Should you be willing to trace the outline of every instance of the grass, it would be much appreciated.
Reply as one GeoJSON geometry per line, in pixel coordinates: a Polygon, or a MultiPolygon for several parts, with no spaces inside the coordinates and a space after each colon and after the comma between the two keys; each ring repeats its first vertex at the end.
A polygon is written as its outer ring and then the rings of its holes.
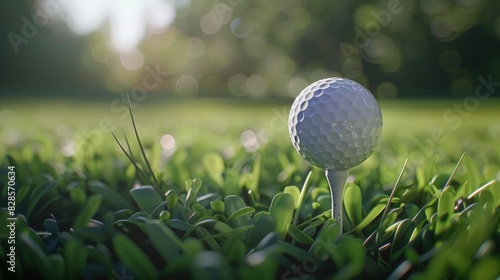
{"type": "MultiPolygon", "coordinates": [[[[381,101],[385,127],[380,144],[368,160],[352,170],[344,194],[344,235],[338,234],[338,224],[330,216],[329,190],[322,171],[311,167],[293,149],[286,132],[287,104],[243,105],[236,103],[204,100],[196,102],[172,102],[168,104],[141,104],[133,110],[137,130],[133,129],[128,111],[110,109],[110,104],[54,102],[1,104],[10,110],[5,116],[0,141],[0,154],[7,155],[0,160],[0,187],[6,191],[8,166],[16,166],[16,273],[12,274],[2,265],[2,278],[87,279],[120,279],[126,275],[140,279],[297,279],[381,279],[449,279],[496,279],[500,274],[500,183],[500,152],[497,147],[500,140],[497,108],[500,102],[495,100],[480,104],[478,109],[451,121],[442,115],[459,101],[381,101]],[[99,128],[105,118],[115,125],[116,142],[110,133],[99,128]]],[[[0,260],[5,264],[10,249],[7,244],[8,228],[2,226],[0,260]]],[[[0,193],[2,206],[7,205],[7,191],[0,193]]],[[[2,207],[0,220],[7,221],[8,211],[2,207]]]]}

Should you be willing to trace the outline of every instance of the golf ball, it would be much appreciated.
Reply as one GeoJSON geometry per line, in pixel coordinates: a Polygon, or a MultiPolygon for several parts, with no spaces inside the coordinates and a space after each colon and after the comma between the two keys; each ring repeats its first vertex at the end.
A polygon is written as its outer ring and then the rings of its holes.
{"type": "Polygon", "coordinates": [[[298,152],[309,162],[321,168],[331,170],[346,170],[358,165],[369,157],[377,143],[381,133],[382,121],[382,116],[376,100],[368,90],[357,82],[343,78],[327,78],[312,83],[299,94],[292,105],[289,117],[288,125],[291,141],[298,152]]]}

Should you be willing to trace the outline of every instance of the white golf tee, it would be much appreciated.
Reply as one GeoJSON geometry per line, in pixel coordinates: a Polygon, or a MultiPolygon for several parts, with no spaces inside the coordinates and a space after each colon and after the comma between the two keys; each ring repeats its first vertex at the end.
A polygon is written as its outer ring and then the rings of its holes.
{"type": "Polygon", "coordinates": [[[324,171],[330,188],[331,196],[332,213],[332,217],[335,218],[339,225],[339,233],[343,235],[343,210],[342,197],[345,184],[347,180],[349,174],[348,170],[343,170],[339,171],[333,170],[328,170],[328,169],[324,171]]]}

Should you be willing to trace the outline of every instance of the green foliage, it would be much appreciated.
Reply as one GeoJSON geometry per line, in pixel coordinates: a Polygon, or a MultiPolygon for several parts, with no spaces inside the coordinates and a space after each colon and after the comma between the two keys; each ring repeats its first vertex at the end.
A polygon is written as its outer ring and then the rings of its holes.
{"type": "Polygon", "coordinates": [[[285,238],[292,219],[294,208],[294,200],[291,194],[285,193],[278,193],[273,199],[271,203],[269,211],[275,220],[276,222],[276,228],[275,230],[279,238],[282,240],[285,238]]]}
{"type": "Polygon", "coordinates": [[[76,217],[74,222],[73,225],[73,229],[77,230],[84,227],[88,224],[90,220],[95,214],[98,210],[102,201],[102,196],[100,195],[94,195],[90,197],[89,198],[86,204],[82,209],[78,216],[76,217]]]}
{"type": "Polygon", "coordinates": [[[350,220],[356,225],[360,223],[362,219],[362,200],[361,191],[358,186],[353,184],[349,184],[345,189],[344,198],[344,204],[347,215],[350,220]]]}
{"type": "MultiPolygon", "coordinates": [[[[229,156],[222,150],[215,149],[219,137],[184,146],[179,140],[179,149],[165,162],[151,152],[156,144],[146,137],[142,149],[148,156],[149,165],[155,174],[151,174],[144,158],[132,157],[143,153],[130,143],[125,146],[129,159],[120,152],[112,141],[106,142],[83,159],[78,156],[64,158],[56,153],[39,156],[22,148],[14,149],[0,163],[0,187],[4,191],[6,166],[15,164],[18,174],[16,182],[17,278],[36,277],[43,279],[81,279],[82,275],[97,279],[110,279],[122,273],[144,279],[272,279],[309,277],[313,279],[404,279],[494,279],[499,276],[500,196],[497,178],[500,165],[497,151],[492,151],[487,141],[482,145],[477,145],[461,159],[461,151],[443,149],[436,152],[441,156],[417,157],[411,154],[408,162],[394,151],[405,149],[404,135],[394,133],[382,141],[379,151],[360,167],[351,170],[352,181],[346,185],[344,196],[345,218],[343,235],[336,220],[331,218],[328,186],[322,172],[308,166],[298,157],[292,147],[279,139],[264,144],[257,151],[245,151],[240,142],[229,142],[228,147],[236,147],[229,156]],[[96,168],[109,164],[117,169],[113,171],[96,168]],[[58,162],[64,162],[67,167],[56,169],[58,162]]],[[[0,258],[3,262],[9,248],[4,240],[8,236],[7,227],[1,227],[2,244],[0,258]]],[[[0,221],[9,218],[7,209],[1,208],[0,221]]],[[[3,204],[8,199],[3,191],[0,195],[3,204]]],[[[2,276],[11,276],[2,265],[2,276]]]]}
{"type": "Polygon", "coordinates": [[[118,234],[113,238],[113,248],[121,262],[126,266],[136,275],[141,279],[158,279],[158,272],[149,258],[139,247],[126,237],[122,235],[118,234]]]}

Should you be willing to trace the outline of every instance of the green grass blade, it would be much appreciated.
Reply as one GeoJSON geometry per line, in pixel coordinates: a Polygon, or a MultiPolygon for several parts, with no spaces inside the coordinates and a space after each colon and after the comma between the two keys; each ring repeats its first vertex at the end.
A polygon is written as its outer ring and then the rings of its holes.
{"type": "Polygon", "coordinates": [[[135,163],[136,161],[136,159],[134,155],[129,141],[127,136],[126,135],[124,130],[122,128],[122,133],[125,140],[126,145],[131,158],[132,158],[135,163]]]}
{"type": "Polygon", "coordinates": [[[255,209],[252,207],[247,207],[249,206],[245,207],[244,207],[234,212],[233,213],[231,216],[229,216],[226,222],[228,222],[228,223],[233,220],[243,216],[250,215],[255,212],[255,209]]]}
{"type": "Polygon", "coordinates": [[[125,149],[117,138],[115,134],[112,131],[112,135],[114,139],[119,146],[122,151],[133,165],[136,169],[139,175],[143,177],[150,185],[153,185],[153,183],[140,167],[138,165],[134,159],[125,149]]]}
{"type": "Polygon", "coordinates": [[[149,237],[151,242],[154,247],[164,259],[166,261],[171,261],[182,253],[183,249],[183,244],[181,240],[177,237],[173,231],[162,223],[156,220],[153,220],[145,225],[144,228],[146,233],[149,237]]]}
{"type": "Polygon", "coordinates": [[[390,208],[390,206],[396,192],[396,190],[398,186],[407,167],[408,161],[408,159],[406,159],[398,177],[395,183],[391,193],[388,200],[381,219],[380,222],[379,227],[381,227],[384,220],[390,208]]]}
{"type": "Polygon", "coordinates": [[[221,246],[221,250],[225,257],[232,263],[241,263],[244,259],[247,252],[246,246],[242,239],[243,231],[238,233],[234,233],[228,236],[223,242],[221,246]]]}
{"type": "Polygon", "coordinates": [[[362,222],[355,226],[351,231],[353,233],[361,231],[363,229],[374,220],[375,220],[376,217],[382,213],[386,206],[387,205],[383,204],[380,203],[373,207],[369,213],[367,215],[362,221],[362,222]]]}
{"type": "Polygon", "coordinates": [[[291,185],[293,186],[288,186],[284,188],[283,192],[286,193],[287,193],[293,196],[295,204],[295,209],[297,209],[299,201],[300,194],[300,190],[297,186],[291,185]]]}
{"type": "Polygon", "coordinates": [[[438,201],[437,214],[437,218],[435,230],[436,235],[438,235],[445,231],[451,224],[452,220],[452,215],[454,211],[454,189],[450,188],[446,188],[441,194],[438,201]]]}
{"type": "Polygon", "coordinates": [[[295,226],[290,224],[288,234],[296,241],[303,244],[310,246],[314,243],[314,239],[313,239],[308,235],[299,229],[295,226]]]}
{"type": "Polygon", "coordinates": [[[262,239],[275,230],[276,226],[276,222],[271,214],[267,212],[259,212],[252,217],[250,224],[255,226],[249,230],[246,240],[247,243],[250,248],[254,248],[257,244],[261,242],[262,239]]]}
{"type": "Polygon", "coordinates": [[[469,181],[473,188],[477,188],[481,184],[482,178],[481,173],[480,173],[476,163],[472,158],[468,157],[464,159],[464,166],[467,173],[467,181],[469,181]]]}
{"type": "MultiPolygon", "coordinates": [[[[187,208],[191,207],[196,200],[196,196],[200,189],[202,185],[202,180],[200,179],[195,179],[191,182],[186,198],[185,203],[185,207],[187,208]]],[[[188,181],[186,181],[186,184],[188,184],[188,181]]]]}
{"type": "Polygon", "coordinates": [[[51,279],[50,267],[50,263],[48,258],[44,251],[38,245],[27,233],[20,233],[18,237],[19,248],[21,252],[25,252],[23,258],[27,259],[30,267],[36,268],[43,277],[47,279],[51,279]]]}
{"type": "Polygon", "coordinates": [[[310,171],[307,176],[300,193],[298,201],[296,203],[295,211],[292,222],[293,225],[296,226],[299,218],[300,217],[300,213],[305,196],[308,190],[310,185],[310,181],[312,173],[312,171],[310,171]]]}
{"type": "Polygon", "coordinates": [[[464,158],[465,154],[465,152],[463,152],[456,165],[454,169],[450,175],[446,183],[443,187],[443,189],[449,186],[450,183],[458,169],[462,162],[464,158]]]}
{"type": "Polygon", "coordinates": [[[15,199],[16,205],[20,205],[24,202],[23,199],[26,198],[27,200],[28,196],[27,195],[30,190],[31,187],[28,185],[24,185],[18,190],[17,190],[15,199]]]}
{"type": "Polygon", "coordinates": [[[348,217],[352,224],[355,225],[359,224],[362,220],[362,197],[360,188],[356,184],[349,183],[346,187],[344,194],[344,206],[348,217]]]}
{"type": "Polygon", "coordinates": [[[144,147],[140,139],[139,135],[135,121],[132,111],[130,100],[130,98],[128,98],[128,106],[135,135],[142,155],[147,167],[150,172],[150,173],[153,178],[155,184],[154,184],[158,191],[159,189],[160,191],[160,184],[155,175],[145,151],[144,147]]]}
{"type": "Polygon", "coordinates": [[[151,214],[163,201],[161,197],[155,189],[151,186],[142,186],[134,188],[130,190],[130,194],[141,210],[151,214]]]}
{"type": "Polygon", "coordinates": [[[216,224],[217,221],[212,218],[208,217],[202,217],[191,225],[190,226],[185,233],[182,239],[186,239],[187,237],[191,235],[191,233],[199,227],[205,225],[212,225],[216,224]]]}
{"type": "Polygon", "coordinates": [[[54,255],[50,255],[48,258],[50,269],[51,279],[57,280],[61,280],[66,279],[64,276],[64,268],[65,268],[63,255],[55,254],[54,255]]]}
{"type": "Polygon", "coordinates": [[[95,194],[101,194],[105,203],[108,204],[116,209],[131,209],[132,207],[129,201],[122,196],[116,191],[112,189],[104,183],[100,181],[94,180],[90,180],[87,184],[91,192],[95,194]]]}
{"type": "Polygon", "coordinates": [[[27,215],[30,216],[35,207],[42,196],[43,196],[50,191],[54,189],[58,185],[57,182],[53,181],[54,180],[49,180],[40,186],[36,188],[30,196],[29,202],[27,210],[27,215]]]}
{"type": "MultiPolygon", "coordinates": [[[[224,202],[225,206],[226,216],[229,217],[239,210],[245,207],[246,207],[244,200],[239,196],[234,195],[230,195],[225,197],[224,202]]],[[[250,216],[248,215],[243,215],[239,217],[232,220],[231,223],[234,227],[239,227],[244,226],[248,224],[250,220],[250,216]]]]}
{"type": "MultiPolygon", "coordinates": [[[[374,231],[375,235],[375,241],[376,245],[378,243],[379,235],[379,231],[381,228],[386,217],[395,194],[398,186],[407,167],[408,161],[408,159],[406,159],[401,170],[399,175],[396,181],[389,197],[383,213],[378,226],[376,230],[374,231]]],[[[364,244],[367,242],[365,241],[366,242],[362,244],[364,244]]]]}
{"type": "Polygon", "coordinates": [[[153,279],[159,279],[157,270],[147,255],[134,243],[129,239],[121,234],[117,234],[113,239],[113,244],[114,250],[120,261],[136,276],[140,279],[148,280],[153,279]]]}
{"type": "Polygon", "coordinates": [[[210,249],[216,251],[220,251],[221,249],[220,245],[214,237],[210,231],[203,227],[196,227],[195,230],[198,237],[205,242],[210,249]]]}
{"type": "MultiPolygon", "coordinates": [[[[417,213],[412,219],[412,222],[415,222],[421,213],[424,212],[427,207],[442,193],[439,189],[421,208],[417,213]]],[[[443,189],[448,187],[454,175],[458,169],[465,155],[465,151],[461,156],[455,167],[453,171],[449,177],[446,183],[443,187],[443,189]]]]}
{"type": "Polygon", "coordinates": [[[274,218],[276,222],[276,232],[280,240],[284,240],[287,234],[293,215],[295,207],[293,196],[287,193],[279,193],[273,197],[269,211],[274,218]]]}
{"type": "Polygon", "coordinates": [[[82,241],[76,238],[70,238],[66,243],[64,247],[64,251],[66,263],[66,272],[69,279],[79,279],[83,275],[87,259],[87,252],[82,241]]]}
{"type": "Polygon", "coordinates": [[[223,173],[225,168],[223,159],[221,155],[217,153],[213,152],[204,155],[202,161],[203,165],[209,176],[214,182],[216,182],[219,187],[222,187],[224,184],[224,180],[222,176],[222,172],[223,173]]]}
{"type": "Polygon", "coordinates": [[[102,200],[102,195],[98,194],[97,194],[90,196],[86,204],[79,214],[76,218],[74,223],[73,224],[73,229],[77,230],[86,226],[90,220],[95,214],[99,208],[101,204],[102,200]]]}
{"type": "Polygon", "coordinates": [[[496,180],[492,180],[482,186],[478,188],[470,194],[467,197],[468,200],[470,200],[474,197],[480,193],[488,187],[492,185],[497,182],[496,180]]]}
{"type": "Polygon", "coordinates": [[[319,232],[315,240],[314,244],[310,247],[310,252],[319,257],[318,258],[325,260],[329,258],[333,254],[335,249],[334,245],[340,233],[340,227],[338,223],[335,219],[330,218],[324,223],[319,232]]]}
{"type": "Polygon", "coordinates": [[[331,210],[328,210],[324,212],[301,223],[302,224],[297,225],[297,227],[301,228],[307,226],[313,226],[315,227],[317,223],[322,224],[324,223],[326,218],[330,218],[331,216],[331,210]]]}

